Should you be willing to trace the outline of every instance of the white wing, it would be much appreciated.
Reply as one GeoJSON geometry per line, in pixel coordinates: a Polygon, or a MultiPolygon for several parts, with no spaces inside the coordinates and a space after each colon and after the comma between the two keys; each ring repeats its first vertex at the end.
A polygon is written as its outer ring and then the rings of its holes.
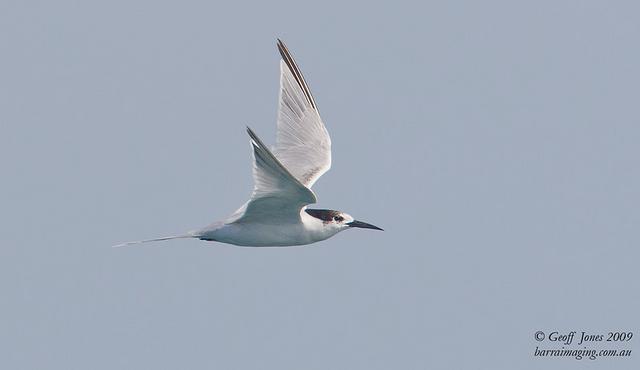
{"type": "Polygon", "coordinates": [[[282,57],[280,65],[281,69],[279,108],[277,127],[277,139],[274,154],[286,169],[302,184],[310,188],[321,175],[328,171],[331,165],[331,141],[328,133],[321,119],[312,95],[295,61],[282,41],[278,39],[278,48],[282,57]]]}
{"type": "Polygon", "coordinates": [[[253,174],[254,180],[254,189],[250,200],[229,219],[227,223],[257,222],[262,223],[281,223],[286,220],[299,220],[302,207],[317,201],[314,193],[298,181],[275,157],[251,129],[247,128],[252,143],[254,158],[253,174]]]}

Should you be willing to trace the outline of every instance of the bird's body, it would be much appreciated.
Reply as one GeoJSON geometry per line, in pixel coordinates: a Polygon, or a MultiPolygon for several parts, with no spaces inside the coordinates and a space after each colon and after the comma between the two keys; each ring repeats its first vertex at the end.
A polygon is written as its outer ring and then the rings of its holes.
{"type": "Polygon", "coordinates": [[[311,189],[316,180],[331,167],[331,139],[321,119],[312,95],[298,67],[284,44],[278,39],[278,47],[282,57],[278,119],[277,144],[272,153],[251,129],[246,128],[252,143],[254,158],[254,188],[251,198],[238,210],[224,221],[216,222],[206,227],[182,235],[125,243],[118,246],[154,241],[182,238],[195,238],[243,246],[289,246],[309,244],[326,239],[345,229],[356,227],[383,230],[375,226],[355,220],[349,215],[340,211],[307,209],[307,205],[316,202],[316,196],[311,189]]]}
{"type": "Polygon", "coordinates": [[[292,246],[309,244],[329,238],[339,232],[339,228],[332,228],[324,227],[323,221],[311,216],[307,212],[301,211],[299,222],[287,222],[283,223],[269,222],[231,223],[217,222],[201,230],[193,232],[194,236],[202,240],[223,242],[240,246],[292,246]]]}

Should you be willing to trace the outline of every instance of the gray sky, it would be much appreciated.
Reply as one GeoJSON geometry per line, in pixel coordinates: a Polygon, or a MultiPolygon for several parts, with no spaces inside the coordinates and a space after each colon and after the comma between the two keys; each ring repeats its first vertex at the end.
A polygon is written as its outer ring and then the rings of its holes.
{"type": "MultiPolygon", "coordinates": [[[[297,1],[248,3],[125,1],[95,2],[8,1],[0,3],[0,224],[0,368],[9,369],[528,369],[639,368],[640,352],[627,359],[534,358],[534,347],[558,348],[532,339],[535,331],[640,331],[639,258],[640,119],[638,112],[640,8],[635,2],[556,1],[540,2],[451,2],[419,5],[297,1]],[[277,36],[286,41],[306,75],[333,141],[334,166],[314,187],[321,202],[316,207],[339,209],[386,229],[384,233],[356,229],[307,247],[256,249],[187,240],[112,250],[114,243],[183,232],[227,216],[246,200],[251,191],[250,150],[244,127],[249,124],[267,143],[274,143],[278,77],[277,36]]],[[[626,345],[595,345],[595,349],[640,349],[637,338],[626,345]]]]}

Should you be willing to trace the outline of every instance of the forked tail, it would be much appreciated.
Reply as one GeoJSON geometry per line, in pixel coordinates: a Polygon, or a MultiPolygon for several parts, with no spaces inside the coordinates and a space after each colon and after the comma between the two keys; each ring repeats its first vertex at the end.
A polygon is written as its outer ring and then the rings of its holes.
{"type": "Polygon", "coordinates": [[[189,238],[193,238],[196,236],[189,234],[184,234],[186,235],[181,235],[164,237],[152,239],[128,242],[112,246],[114,248],[127,246],[131,245],[144,243],[151,242],[162,241],[176,239],[189,238]]]}

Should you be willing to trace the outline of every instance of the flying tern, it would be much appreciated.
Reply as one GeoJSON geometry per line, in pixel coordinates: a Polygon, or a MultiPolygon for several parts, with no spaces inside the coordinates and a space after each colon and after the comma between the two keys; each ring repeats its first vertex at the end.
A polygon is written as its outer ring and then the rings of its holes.
{"type": "Polygon", "coordinates": [[[317,197],[310,187],[331,167],[331,140],[319,114],[315,101],[301,72],[285,44],[278,39],[277,46],[282,58],[280,62],[280,88],[276,146],[272,152],[251,129],[247,127],[253,151],[253,168],[254,188],[250,199],[239,209],[226,219],[186,234],[124,243],[119,246],[182,238],[194,238],[206,241],[213,241],[242,246],[291,246],[308,244],[327,239],[344,230],[355,228],[382,229],[371,224],[355,220],[351,215],[337,210],[317,209],[307,209],[308,204],[316,203],[317,197]]]}

